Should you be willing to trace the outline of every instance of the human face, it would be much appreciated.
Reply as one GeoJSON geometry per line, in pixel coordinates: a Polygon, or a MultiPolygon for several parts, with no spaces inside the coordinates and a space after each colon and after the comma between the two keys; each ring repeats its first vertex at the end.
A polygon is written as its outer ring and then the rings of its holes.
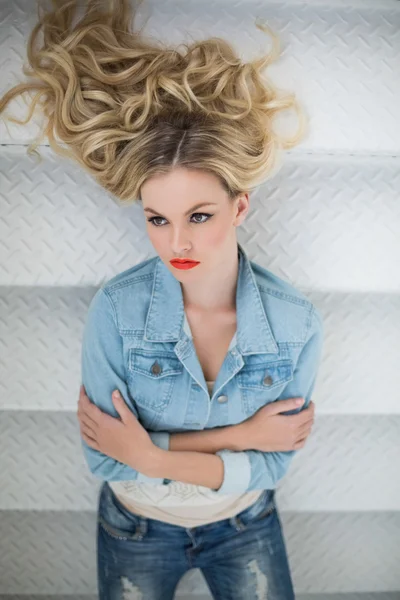
{"type": "Polygon", "coordinates": [[[222,264],[226,258],[236,251],[236,226],[243,220],[248,199],[247,194],[244,195],[244,204],[229,198],[216,176],[205,171],[176,168],[167,174],[155,175],[144,183],[141,190],[143,207],[147,222],[147,231],[151,242],[156,251],[165,264],[178,280],[183,281],[199,276],[218,264],[222,264]],[[195,265],[188,265],[183,269],[171,263],[174,258],[185,258],[196,261],[195,265]]]}

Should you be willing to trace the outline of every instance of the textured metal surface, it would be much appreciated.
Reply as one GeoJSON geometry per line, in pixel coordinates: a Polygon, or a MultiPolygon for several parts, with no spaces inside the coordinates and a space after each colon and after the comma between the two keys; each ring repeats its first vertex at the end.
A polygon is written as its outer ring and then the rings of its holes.
{"type": "MultiPolygon", "coordinates": [[[[316,418],[313,430],[301,452],[296,455],[288,473],[279,485],[278,502],[281,510],[304,511],[400,511],[400,483],[398,473],[400,458],[399,442],[400,436],[400,417],[358,416],[354,418],[342,416],[321,416],[316,418]]],[[[79,427],[74,414],[62,412],[46,412],[4,411],[0,423],[0,510],[93,510],[100,481],[91,474],[86,467],[80,446],[79,427]]]]}
{"type": "MultiPolygon", "coordinates": [[[[3,350],[0,354],[0,406],[5,410],[76,410],[80,380],[80,350],[84,319],[89,303],[97,287],[28,287],[2,286],[0,290],[0,339],[3,350]]],[[[322,362],[313,396],[317,414],[367,414],[400,416],[400,403],[396,390],[399,384],[398,365],[400,361],[400,297],[393,294],[368,294],[324,292],[312,292],[306,289],[309,298],[320,309],[324,319],[325,337],[322,362]]]]}
{"type": "MultiPolygon", "coordinates": [[[[270,2],[263,0],[204,0],[200,3],[196,0],[148,0],[139,12],[138,26],[147,21],[146,34],[173,42],[216,35],[233,41],[246,60],[264,51],[270,44],[268,36],[254,26],[256,16],[266,20],[280,35],[283,53],[279,61],[268,70],[271,77],[282,89],[295,90],[306,107],[311,119],[312,131],[301,150],[347,152],[398,154],[400,142],[400,122],[397,108],[400,95],[400,79],[398,75],[398,50],[400,43],[400,2],[341,2],[270,2]]],[[[35,20],[31,0],[18,0],[12,3],[3,2],[1,9],[0,68],[4,78],[0,89],[19,80],[20,63],[24,60],[24,41],[35,20]]],[[[9,134],[1,125],[0,138],[12,143],[27,143],[38,134],[37,124],[30,129],[10,124],[9,134]]],[[[15,103],[18,115],[26,115],[26,105],[20,100],[15,103]]]]}
{"type": "MultiPolygon", "coordinates": [[[[400,589],[400,575],[398,567],[400,559],[400,512],[318,513],[285,512],[280,515],[287,541],[287,549],[297,593],[335,593],[396,591],[400,589]]],[[[31,512],[9,511],[6,519],[1,519],[0,554],[2,558],[2,592],[6,594],[88,594],[95,592],[95,533],[96,525],[93,513],[64,511],[60,512],[31,512]]],[[[206,594],[207,588],[201,572],[196,569],[187,572],[179,583],[179,592],[189,598],[194,594],[206,594]]]]}
{"type": "MultiPolygon", "coordinates": [[[[287,155],[282,171],[251,195],[251,211],[237,235],[251,258],[298,287],[309,296],[324,316],[325,342],[319,377],[315,388],[316,424],[304,449],[295,458],[277,493],[298,600],[400,600],[400,375],[400,213],[399,190],[400,121],[398,117],[400,36],[400,2],[388,0],[292,0],[285,2],[274,0],[146,0],[139,13],[147,20],[146,33],[173,42],[217,35],[234,41],[244,58],[253,58],[269,46],[269,38],[253,26],[255,17],[263,18],[279,33],[284,53],[267,73],[284,90],[295,90],[310,118],[310,133],[304,143],[287,155]]],[[[87,307],[98,286],[115,274],[153,255],[140,206],[121,207],[77,166],[41,146],[42,165],[26,155],[26,146],[40,133],[37,124],[22,126],[0,122],[0,453],[0,598],[47,598],[90,600],[95,597],[95,511],[100,481],[89,473],[81,451],[76,409],[79,385],[81,332],[87,307]]],[[[32,0],[0,3],[0,94],[21,79],[27,34],[37,19],[32,0]]],[[[177,591],[177,598],[210,598],[199,571],[185,575],[177,591]]],[[[27,105],[20,99],[7,108],[8,113],[25,119],[27,105]]]]}
{"type": "MultiPolygon", "coordinates": [[[[398,233],[400,229],[400,203],[397,196],[400,185],[399,162],[397,158],[319,156],[311,157],[291,155],[275,177],[258,188],[250,195],[251,211],[237,232],[253,259],[301,288],[359,294],[374,293],[379,307],[381,294],[400,291],[400,250],[398,233]]],[[[0,232],[2,259],[0,265],[0,285],[74,286],[97,285],[119,272],[154,254],[145,230],[145,219],[140,205],[120,207],[85,173],[71,163],[51,156],[48,150],[42,149],[43,163],[38,165],[14,147],[0,154],[1,189],[0,194],[0,232]]]]}

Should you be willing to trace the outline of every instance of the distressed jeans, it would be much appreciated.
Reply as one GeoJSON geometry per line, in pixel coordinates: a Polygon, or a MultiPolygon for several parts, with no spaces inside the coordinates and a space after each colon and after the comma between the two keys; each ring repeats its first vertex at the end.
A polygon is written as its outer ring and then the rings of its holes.
{"type": "Polygon", "coordinates": [[[215,600],[294,600],[294,593],[281,524],[275,502],[275,490],[265,490],[253,504],[233,517],[208,524],[187,528],[136,515],[121,504],[105,480],[99,495],[97,527],[97,568],[99,600],[172,600],[180,579],[190,569],[199,567],[215,600]]]}

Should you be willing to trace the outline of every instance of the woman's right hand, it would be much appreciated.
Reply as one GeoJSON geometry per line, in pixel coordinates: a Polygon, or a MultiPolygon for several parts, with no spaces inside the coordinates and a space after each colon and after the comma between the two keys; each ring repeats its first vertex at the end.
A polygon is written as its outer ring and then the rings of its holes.
{"type": "Polygon", "coordinates": [[[237,425],[240,430],[240,450],[257,450],[267,452],[296,450],[303,447],[310,432],[314,421],[314,403],[310,401],[309,406],[298,413],[291,415],[280,414],[300,407],[296,403],[297,397],[273,402],[262,407],[253,416],[237,425]]]}

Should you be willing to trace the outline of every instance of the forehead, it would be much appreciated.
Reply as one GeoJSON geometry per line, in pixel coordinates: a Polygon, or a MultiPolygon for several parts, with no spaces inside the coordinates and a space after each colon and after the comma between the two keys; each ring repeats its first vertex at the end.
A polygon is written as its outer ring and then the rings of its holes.
{"type": "Polygon", "coordinates": [[[192,169],[177,168],[166,174],[158,174],[151,177],[142,185],[141,192],[142,201],[144,206],[150,206],[154,207],[156,203],[165,204],[166,199],[172,203],[177,202],[189,205],[199,201],[210,202],[217,202],[226,198],[226,193],[219,180],[214,174],[204,171],[192,169]]]}

